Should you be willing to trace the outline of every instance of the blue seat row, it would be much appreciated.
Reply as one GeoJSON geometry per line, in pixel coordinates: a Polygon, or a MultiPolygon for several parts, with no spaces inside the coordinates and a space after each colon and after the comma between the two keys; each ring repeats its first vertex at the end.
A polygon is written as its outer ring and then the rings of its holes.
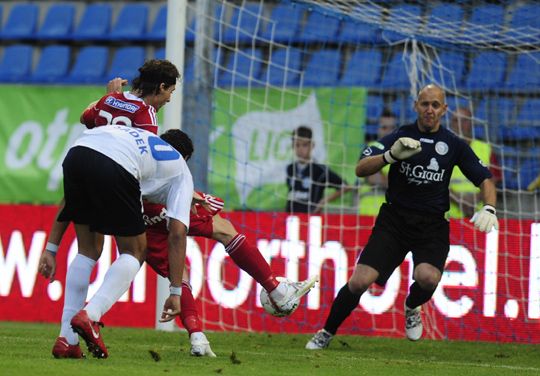
{"type": "MultiPolygon", "coordinates": [[[[535,3],[527,3],[506,7],[499,4],[484,4],[473,7],[469,16],[459,4],[443,3],[436,3],[423,14],[423,8],[418,5],[401,4],[391,7],[387,18],[383,13],[383,7],[373,8],[374,14],[372,18],[379,20],[372,24],[358,22],[348,18],[342,20],[323,11],[308,11],[295,4],[276,4],[271,10],[269,20],[260,16],[266,11],[260,3],[247,3],[242,7],[236,7],[228,13],[225,6],[217,6],[215,15],[216,23],[214,36],[227,43],[252,41],[253,36],[278,42],[300,42],[379,43],[383,41],[394,42],[407,36],[388,30],[382,31],[378,25],[401,23],[403,19],[417,19],[418,29],[430,29],[441,22],[450,23],[458,29],[465,20],[492,32],[504,33],[505,37],[518,39],[525,44],[531,42],[524,34],[528,27],[540,28],[540,5],[535,3]],[[506,31],[504,25],[506,13],[511,13],[511,20],[506,31]]],[[[108,3],[95,3],[85,4],[82,16],[76,25],[76,6],[71,3],[52,4],[48,9],[42,24],[38,25],[40,6],[31,2],[12,5],[7,20],[0,33],[0,38],[7,40],[18,39],[91,40],[165,40],[167,7],[164,3],[153,5],[159,8],[155,17],[150,21],[150,5],[143,3],[126,3],[121,9],[113,25],[112,23],[113,7],[108,3]]],[[[187,35],[187,40],[193,40],[195,25],[191,22],[187,35]]]]}
{"type": "MultiPolygon", "coordinates": [[[[131,79],[137,74],[137,70],[144,62],[147,57],[146,49],[142,47],[123,47],[116,50],[109,65],[109,48],[101,46],[92,46],[84,47],[79,50],[73,63],[71,61],[71,47],[63,45],[50,45],[43,48],[40,55],[35,70],[32,66],[33,56],[35,49],[28,45],[13,45],[5,48],[3,58],[0,64],[0,82],[14,82],[51,83],[55,84],[62,83],[103,83],[114,77],[122,77],[131,79]]],[[[156,51],[156,56],[164,57],[164,49],[156,51]]]]}
{"type": "Polygon", "coordinates": [[[164,40],[166,28],[166,4],[160,7],[154,19],[148,27],[148,20],[150,10],[148,4],[132,3],[127,3],[121,9],[114,24],[112,24],[113,9],[111,4],[105,3],[86,4],[80,20],[75,26],[76,8],[74,4],[66,3],[52,4],[48,9],[42,24],[38,27],[40,7],[33,3],[17,3],[12,7],[5,24],[0,32],[0,39],[9,40],[27,39],[48,40],[109,40],[113,41],[134,40],[164,40]]]}
{"type": "MultiPolygon", "coordinates": [[[[254,48],[225,53],[225,49],[221,50],[219,85],[224,87],[229,85],[242,86],[254,80],[253,84],[266,83],[277,86],[360,86],[375,88],[407,90],[410,84],[403,53],[395,53],[387,63],[383,62],[383,52],[378,49],[356,50],[348,57],[339,50],[329,48],[308,52],[295,48],[280,48],[269,50],[269,56],[265,58],[261,49],[254,48]]],[[[503,54],[494,52],[484,52],[473,58],[469,74],[465,76],[465,55],[461,53],[443,53],[439,58],[445,69],[436,68],[438,62],[433,64],[434,81],[448,87],[455,87],[473,90],[511,89],[525,89],[536,90],[540,85],[540,68],[536,62],[540,57],[540,53],[522,54],[517,57],[505,82],[507,63],[503,54]]],[[[0,80],[16,82],[23,79],[31,69],[34,48],[28,45],[13,45],[5,47],[0,67],[0,80]]],[[[65,74],[66,69],[71,69],[71,48],[67,46],[52,45],[43,49],[37,69],[41,71],[42,64],[49,64],[50,68],[58,71],[56,75],[49,75],[51,82],[65,74]]],[[[92,49],[88,47],[81,50],[73,65],[84,64],[86,51],[105,51],[88,56],[99,67],[107,65],[108,49],[104,47],[92,49]]],[[[118,53],[125,51],[139,51],[134,57],[134,64],[128,64],[127,71],[145,59],[144,47],[119,48],[118,53]]],[[[103,76],[99,72],[96,77],[103,76]]]]}
{"type": "MultiPolygon", "coordinates": [[[[288,49],[276,49],[270,52],[268,77],[259,77],[257,73],[262,72],[261,67],[264,63],[259,53],[253,54],[251,61],[247,58],[251,53],[243,51],[238,52],[244,57],[239,63],[234,56],[228,61],[229,66],[224,69],[231,72],[252,67],[250,78],[263,80],[277,86],[288,86],[301,84],[305,86],[364,86],[370,88],[377,88],[407,90],[410,86],[409,78],[403,53],[397,52],[385,64],[382,51],[378,49],[358,50],[352,53],[348,58],[338,50],[328,48],[304,53],[299,49],[292,48],[288,49]]],[[[466,75],[466,54],[455,53],[443,53],[440,58],[443,68],[436,64],[432,65],[433,81],[447,87],[454,87],[467,90],[525,90],[536,91],[540,84],[540,67],[536,62],[540,57],[540,53],[520,54],[514,64],[510,64],[503,53],[491,52],[478,53],[472,60],[470,70],[466,75]]],[[[220,84],[226,85],[227,81],[220,84]]]]}

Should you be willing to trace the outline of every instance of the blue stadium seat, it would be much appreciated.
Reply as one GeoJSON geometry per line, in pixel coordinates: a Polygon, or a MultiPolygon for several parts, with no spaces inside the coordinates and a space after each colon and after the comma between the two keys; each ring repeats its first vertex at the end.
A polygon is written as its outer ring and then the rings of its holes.
{"type": "Polygon", "coordinates": [[[108,48],[99,46],[89,46],[81,48],[76,58],[76,60],[70,72],[64,81],[68,83],[93,83],[100,84],[105,82],[105,72],[108,61],[108,48]]]}
{"type": "Polygon", "coordinates": [[[467,78],[466,83],[467,88],[471,90],[487,90],[500,88],[502,85],[506,68],[506,56],[504,53],[494,52],[484,52],[477,55],[472,62],[472,67],[467,78]]]}
{"type": "Polygon", "coordinates": [[[336,86],[338,82],[338,78],[340,71],[340,62],[341,58],[340,51],[335,49],[326,49],[313,52],[307,64],[304,74],[304,78],[303,82],[305,86],[336,86]]]}
{"type": "Polygon", "coordinates": [[[372,95],[368,95],[366,103],[366,115],[369,120],[373,122],[378,121],[382,113],[384,106],[384,101],[382,96],[372,95]]]}
{"type": "Polygon", "coordinates": [[[144,39],[147,27],[148,11],[148,5],[144,4],[128,3],[123,6],[109,35],[109,40],[139,40],[144,39]]]}
{"type": "Polygon", "coordinates": [[[23,82],[28,80],[32,67],[33,47],[26,45],[13,45],[4,48],[4,52],[1,64],[0,65],[0,82],[23,82]]]}
{"type": "Polygon", "coordinates": [[[55,39],[62,40],[70,39],[73,27],[73,23],[75,14],[75,6],[72,4],[54,4],[50,6],[43,23],[36,35],[38,39],[47,40],[55,39]]]}
{"type": "Polygon", "coordinates": [[[504,6],[500,5],[492,4],[485,4],[483,5],[479,5],[472,7],[472,13],[469,22],[474,25],[480,27],[488,33],[493,34],[501,32],[503,27],[504,21],[504,12],[505,14],[504,6]]]}
{"type": "Polygon", "coordinates": [[[59,82],[67,75],[70,61],[70,47],[59,45],[51,45],[43,48],[41,52],[41,55],[36,68],[30,77],[30,81],[38,83],[55,83],[59,82]]]}
{"type": "Polygon", "coordinates": [[[540,174],[540,160],[537,158],[527,158],[521,159],[517,156],[508,152],[504,153],[504,151],[512,147],[503,147],[503,155],[499,157],[503,162],[504,170],[503,179],[503,187],[507,189],[522,190],[526,190],[528,185],[540,174]]]}
{"type": "Polygon", "coordinates": [[[499,136],[502,141],[507,143],[512,142],[520,142],[532,140],[536,139],[539,135],[537,131],[534,127],[525,127],[517,126],[509,127],[508,126],[499,128],[499,136]]]}
{"type": "Polygon", "coordinates": [[[157,59],[165,59],[166,53],[166,52],[165,48],[159,48],[154,51],[154,58],[157,59]]]}
{"type": "Polygon", "coordinates": [[[247,50],[237,51],[229,54],[228,62],[225,69],[221,69],[218,79],[219,86],[246,86],[249,84],[253,85],[257,83],[252,80],[257,80],[260,75],[262,63],[262,53],[260,49],[245,49],[247,50]]]}
{"type": "Polygon", "coordinates": [[[524,90],[533,91],[537,91],[540,86],[540,66],[537,61],[540,61],[540,52],[535,52],[531,53],[523,53],[518,55],[513,68],[509,74],[505,86],[509,89],[521,91],[524,90]]]}
{"type": "Polygon", "coordinates": [[[131,82],[132,79],[138,76],[138,68],[144,64],[146,52],[144,47],[124,47],[116,49],[113,59],[106,75],[106,78],[110,80],[116,77],[121,77],[127,79],[131,82]]]}
{"type": "Polygon", "coordinates": [[[524,102],[517,116],[517,122],[521,124],[525,123],[525,124],[529,125],[534,122],[540,125],[540,99],[536,98],[537,99],[529,99],[524,102]]]}
{"type": "Polygon", "coordinates": [[[226,43],[233,43],[237,41],[241,43],[244,42],[250,42],[260,32],[261,22],[260,14],[262,9],[260,4],[247,3],[244,7],[239,8],[235,7],[233,12],[232,19],[225,29],[223,37],[223,41],[226,43]]]}
{"type": "Polygon", "coordinates": [[[194,74],[195,76],[194,69],[195,71],[194,62],[194,58],[193,54],[188,54],[190,55],[186,57],[184,68],[183,79],[183,83],[192,83],[194,80],[194,74]]]}
{"type": "Polygon", "coordinates": [[[464,16],[464,12],[462,7],[458,4],[444,3],[440,3],[433,6],[427,21],[426,28],[427,30],[431,30],[435,27],[441,27],[441,22],[445,25],[453,25],[452,27],[457,29],[461,28],[461,24],[463,20],[464,16]]]}
{"type": "MultiPolygon", "coordinates": [[[[382,42],[380,29],[377,25],[360,22],[351,18],[344,18],[341,26],[341,30],[337,38],[340,42],[356,44],[361,43],[366,43],[373,44],[382,42]]],[[[381,20],[381,8],[373,7],[371,15],[374,19],[381,20]]],[[[365,10],[358,10],[358,12],[362,12],[365,10]]]]}
{"type": "Polygon", "coordinates": [[[414,111],[413,104],[410,99],[411,98],[405,97],[407,98],[397,98],[392,104],[391,109],[394,113],[398,120],[398,124],[406,124],[411,123],[415,121],[417,117],[417,113],[414,111]]]}
{"type": "Polygon", "coordinates": [[[270,22],[266,25],[266,29],[261,33],[261,37],[266,40],[269,40],[281,43],[288,43],[293,41],[297,41],[297,38],[300,33],[301,22],[303,15],[303,9],[293,4],[278,4],[274,7],[270,16],[270,22]]]}
{"type": "MultiPolygon", "coordinates": [[[[421,27],[422,23],[422,10],[420,6],[416,5],[405,4],[395,6],[390,9],[390,15],[387,24],[403,24],[405,18],[409,22],[416,18],[418,19],[417,26],[417,30],[421,27]]],[[[382,39],[391,42],[395,42],[403,39],[410,36],[390,30],[384,30],[382,33],[382,39]]]]}
{"type": "Polygon", "coordinates": [[[391,88],[395,89],[404,90],[408,89],[410,85],[409,77],[403,57],[403,53],[398,51],[393,57],[387,66],[382,79],[381,84],[382,88],[391,88]]]}
{"type": "Polygon", "coordinates": [[[463,78],[465,70],[465,65],[466,59],[464,53],[452,52],[442,52],[439,58],[440,61],[434,61],[431,68],[434,76],[434,82],[445,87],[451,88],[455,85],[459,89],[463,84],[463,78]]]}
{"type": "Polygon", "coordinates": [[[12,8],[9,14],[1,34],[2,39],[27,39],[34,38],[36,30],[39,11],[38,5],[29,3],[16,3],[12,8]]]}
{"type": "Polygon", "coordinates": [[[518,39],[513,44],[519,45],[529,43],[537,43],[537,37],[531,35],[530,31],[540,29],[540,5],[531,3],[527,4],[523,4],[517,7],[513,10],[509,30],[505,36],[518,39]]]}
{"type": "Polygon", "coordinates": [[[340,24],[340,20],[334,15],[329,15],[325,13],[321,13],[320,11],[313,11],[308,13],[308,17],[302,33],[298,40],[305,43],[326,42],[332,42],[336,40],[340,24]]]}
{"type": "Polygon", "coordinates": [[[270,59],[269,65],[267,70],[262,78],[263,80],[267,80],[270,84],[278,86],[293,86],[298,84],[301,65],[301,61],[302,55],[300,50],[295,48],[282,48],[273,50],[270,59]]]}
{"type": "MultiPolygon", "coordinates": [[[[213,18],[206,20],[209,22],[214,21],[214,39],[218,40],[223,37],[220,36],[220,32],[222,32],[223,23],[225,22],[226,8],[221,4],[219,3],[215,5],[213,18]]],[[[192,16],[189,24],[186,29],[186,37],[185,35],[186,42],[193,43],[195,39],[196,23],[196,17],[192,16]]]]}
{"type": "Polygon", "coordinates": [[[164,41],[166,36],[167,8],[167,4],[160,7],[152,25],[145,37],[148,40],[160,41],[164,41]]]}
{"type": "Polygon", "coordinates": [[[520,186],[522,190],[528,189],[527,187],[540,173],[540,161],[537,156],[536,158],[530,158],[523,160],[520,167],[518,176],[520,181],[520,186]]]}
{"type": "Polygon", "coordinates": [[[80,21],[73,34],[73,40],[106,40],[110,29],[112,9],[110,4],[100,3],[102,4],[93,4],[87,5],[80,21]]]}
{"type": "Polygon", "coordinates": [[[348,61],[341,80],[341,85],[354,86],[375,87],[379,81],[382,58],[382,53],[378,50],[372,49],[374,50],[358,50],[352,55],[348,61]]]}

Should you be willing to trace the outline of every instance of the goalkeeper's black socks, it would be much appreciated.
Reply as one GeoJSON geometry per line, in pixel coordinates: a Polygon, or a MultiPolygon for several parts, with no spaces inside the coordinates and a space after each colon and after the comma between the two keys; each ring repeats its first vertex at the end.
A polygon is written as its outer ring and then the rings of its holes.
{"type": "Polygon", "coordinates": [[[353,294],[349,289],[348,284],[345,284],[341,289],[334,300],[328,317],[324,329],[333,335],[335,335],[339,327],[342,323],[358,305],[361,295],[353,294]]]}
{"type": "Polygon", "coordinates": [[[406,299],[406,306],[411,309],[413,309],[429,301],[431,298],[435,290],[429,291],[422,289],[418,283],[419,282],[415,282],[410,286],[409,294],[406,299]]]}

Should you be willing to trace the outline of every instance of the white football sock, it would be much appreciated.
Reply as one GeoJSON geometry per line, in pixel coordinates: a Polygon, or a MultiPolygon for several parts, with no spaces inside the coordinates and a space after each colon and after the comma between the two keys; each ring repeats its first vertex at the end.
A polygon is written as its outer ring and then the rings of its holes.
{"type": "Polygon", "coordinates": [[[98,321],[127,290],[135,277],[141,266],[138,260],[134,256],[127,254],[121,254],[110,267],[104,277],[103,282],[96,293],[84,308],[87,312],[89,318],[93,321],[98,321]]]}
{"type": "Polygon", "coordinates": [[[72,318],[78,311],[82,309],[86,300],[88,291],[90,276],[95,265],[96,261],[81,254],[77,254],[68,268],[66,278],[66,282],[64,298],[64,302],[61,325],[60,336],[65,337],[68,343],[72,345],[79,343],[79,336],[72,330],[70,322],[72,318]]]}
{"type": "Polygon", "coordinates": [[[281,301],[286,295],[288,290],[288,286],[284,283],[280,282],[276,288],[269,293],[269,296],[275,301],[281,301]]]}

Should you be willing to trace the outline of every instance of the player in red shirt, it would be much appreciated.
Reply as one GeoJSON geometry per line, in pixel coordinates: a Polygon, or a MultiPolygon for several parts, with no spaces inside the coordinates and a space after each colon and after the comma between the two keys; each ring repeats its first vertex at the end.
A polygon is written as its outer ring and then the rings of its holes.
{"type": "MultiPolygon", "coordinates": [[[[223,244],[231,259],[265,288],[276,305],[285,312],[297,301],[311,289],[317,278],[301,282],[290,283],[277,281],[268,264],[257,248],[246,240],[245,236],[238,233],[232,224],[218,214],[224,205],[222,200],[203,193],[194,193],[195,213],[191,214],[188,236],[201,236],[213,239],[223,244]]],[[[111,124],[122,124],[146,129],[157,133],[157,124],[154,113],[169,100],[170,96],[157,96],[154,91],[149,91],[151,96],[137,96],[145,93],[141,81],[149,76],[140,71],[149,63],[139,69],[141,76],[133,82],[133,89],[131,93],[120,93],[121,88],[128,82],[119,78],[110,81],[107,87],[108,93],[98,101],[91,103],[81,116],[81,121],[89,128],[111,124]]],[[[201,356],[215,356],[210,347],[208,341],[202,331],[202,327],[188,280],[186,271],[182,285],[180,318],[190,337],[192,355],[201,356]]],[[[165,220],[154,223],[147,221],[147,234],[148,252],[146,261],[160,275],[168,278],[167,233],[165,220]]],[[[55,252],[68,224],[55,223],[50,233],[48,243],[40,261],[40,273],[47,278],[54,278],[55,266],[55,252]]],[[[53,356],[58,357],[82,357],[77,338],[73,338],[70,327],[65,328],[65,308],[64,310],[61,333],[53,348],[53,356]]],[[[145,218],[162,218],[163,206],[145,203],[145,218]]],[[[87,288],[81,292],[86,297],[87,288]]]]}

